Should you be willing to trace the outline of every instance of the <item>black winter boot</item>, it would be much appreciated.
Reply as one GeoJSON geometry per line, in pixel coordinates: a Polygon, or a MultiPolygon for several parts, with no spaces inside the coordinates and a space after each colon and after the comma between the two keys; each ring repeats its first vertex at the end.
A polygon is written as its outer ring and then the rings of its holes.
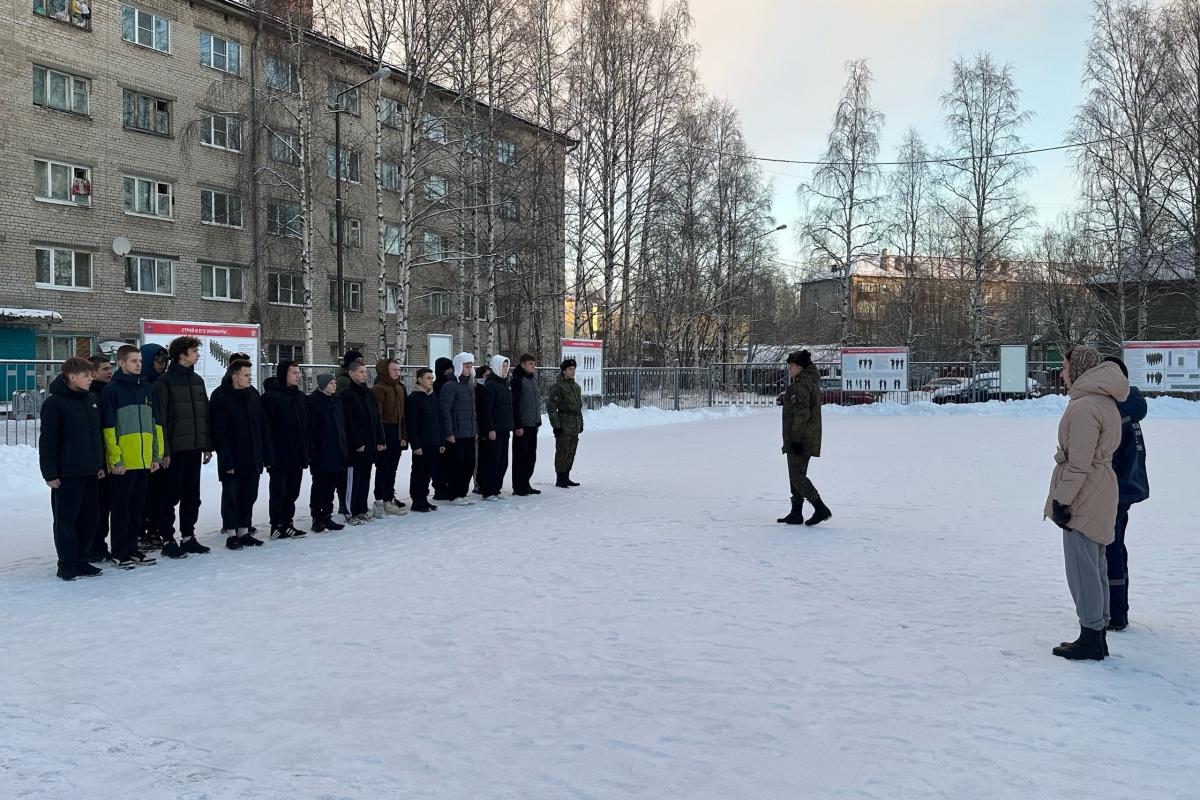
{"type": "Polygon", "coordinates": [[[186,552],[192,554],[208,554],[212,549],[199,543],[194,536],[182,538],[181,549],[186,552]]]}
{"type": "Polygon", "coordinates": [[[1054,655],[1070,660],[1089,660],[1102,661],[1106,655],[1106,642],[1105,631],[1081,627],[1079,637],[1076,641],[1055,647],[1052,651],[1054,655]]]}
{"type": "Polygon", "coordinates": [[[832,514],[830,510],[819,497],[818,499],[812,502],[814,509],[814,514],[804,524],[807,526],[814,526],[832,518],[832,514]]]}
{"type": "Polygon", "coordinates": [[[793,499],[791,502],[791,509],[788,515],[777,519],[778,523],[797,525],[804,523],[803,512],[803,499],[793,499]]]}
{"type": "Polygon", "coordinates": [[[561,488],[570,488],[573,484],[569,482],[566,472],[558,472],[557,475],[556,487],[561,488]]]}
{"type": "Polygon", "coordinates": [[[173,538],[165,540],[161,551],[161,555],[167,558],[174,559],[179,559],[186,558],[188,554],[173,538]]]}

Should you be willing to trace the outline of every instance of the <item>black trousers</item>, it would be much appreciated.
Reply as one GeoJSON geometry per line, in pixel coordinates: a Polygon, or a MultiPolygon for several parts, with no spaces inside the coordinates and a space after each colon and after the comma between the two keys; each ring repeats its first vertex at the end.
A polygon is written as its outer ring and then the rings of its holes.
{"type": "Polygon", "coordinates": [[[395,483],[402,454],[398,424],[384,424],[386,450],[378,454],[376,465],[374,499],[378,501],[388,501],[396,499],[395,492],[395,483]]]}
{"type": "Polygon", "coordinates": [[[222,492],[221,503],[222,527],[224,532],[231,534],[241,528],[243,533],[252,525],[253,507],[258,497],[260,480],[260,474],[256,472],[244,475],[221,475],[222,492]]]}
{"type": "Polygon", "coordinates": [[[1110,618],[1114,620],[1125,620],[1128,616],[1128,556],[1125,540],[1131,504],[1126,502],[1119,502],[1115,526],[1115,541],[1106,547],[1107,564],[1110,592],[1110,618]]]}
{"type": "Polygon", "coordinates": [[[164,509],[169,502],[169,484],[166,470],[161,469],[148,475],[148,480],[139,536],[149,544],[155,543],[159,536],[160,525],[164,509]]]}
{"type": "Polygon", "coordinates": [[[54,541],[59,565],[64,565],[86,560],[95,528],[98,502],[98,478],[93,475],[86,477],[69,477],[60,479],[60,488],[51,490],[54,541]]]}
{"type": "Polygon", "coordinates": [[[524,434],[520,436],[513,435],[512,442],[512,484],[514,491],[531,489],[531,480],[535,470],[537,455],[537,434],[540,427],[534,426],[524,428],[524,434]]]}
{"type": "Polygon", "coordinates": [[[311,472],[312,479],[310,489],[309,505],[312,520],[325,519],[332,517],[334,506],[334,497],[337,487],[345,484],[345,470],[333,470],[321,471],[314,468],[311,472]]]}
{"type": "Polygon", "coordinates": [[[169,469],[160,472],[163,476],[164,497],[160,507],[158,533],[165,542],[174,538],[176,516],[175,507],[179,506],[179,532],[182,538],[194,537],[201,504],[200,486],[201,482],[202,453],[199,449],[172,452],[169,469]]]}
{"type": "Polygon", "coordinates": [[[88,557],[97,557],[101,556],[109,551],[107,540],[109,533],[109,522],[112,508],[111,497],[111,481],[107,478],[98,480],[97,505],[96,523],[88,552],[88,557]]]}
{"type": "Polygon", "coordinates": [[[352,453],[346,474],[345,489],[349,505],[349,513],[355,516],[365,514],[369,511],[369,500],[371,481],[371,472],[373,459],[371,453],[352,453]]]}
{"type": "Polygon", "coordinates": [[[137,549],[139,537],[143,522],[149,474],[148,470],[129,470],[123,475],[110,474],[106,481],[111,481],[110,487],[112,507],[111,554],[118,560],[131,557],[137,549]]]}
{"type": "Polygon", "coordinates": [[[434,478],[440,463],[436,448],[425,448],[422,455],[413,454],[409,490],[412,501],[414,507],[421,507],[428,503],[428,498],[430,485],[434,478]]]}
{"type": "Polygon", "coordinates": [[[303,469],[299,467],[273,467],[269,474],[269,516],[272,529],[294,524],[296,501],[300,493],[303,474],[303,469]]]}
{"type": "Polygon", "coordinates": [[[479,440],[479,484],[482,495],[486,497],[500,494],[509,463],[509,432],[497,432],[495,441],[483,436],[479,440]]]}
{"type": "Polygon", "coordinates": [[[434,457],[437,464],[435,469],[431,470],[434,490],[434,499],[446,500],[454,497],[455,477],[457,473],[457,457],[453,445],[446,444],[444,453],[435,453],[434,457]]]}
{"type": "Polygon", "coordinates": [[[458,438],[455,444],[448,448],[448,453],[453,452],[452,471],[449,488],[451,497],[456,499],[467,497],[470,493],[476,465],[476,438],[458,438]]]}

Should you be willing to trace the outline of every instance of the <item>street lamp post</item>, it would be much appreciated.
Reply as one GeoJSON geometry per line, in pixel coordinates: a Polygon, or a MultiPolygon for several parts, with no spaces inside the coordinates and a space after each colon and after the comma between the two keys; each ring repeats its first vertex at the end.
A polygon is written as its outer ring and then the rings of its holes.
{"type": "MultiPolygon", "coordinates": [[[[337,351],[340,355],[345,349],[344,268],[343,250],[344,226],[344,212],[342,188],[343,172],[343,161],[341,149],[341,114],[348,110],[342,104],[342,98],[350,92],[356,90],[370,82],[384,80],[391,74],[391,69],[385,65],[360,82],[343,90],[336,95],[333,108],[335,141],[334,163],[335,175],[335,228],[336,291],[337,333],[337,351]]],[[[348,170],[348,158],[345,166],[348,170]]]]}

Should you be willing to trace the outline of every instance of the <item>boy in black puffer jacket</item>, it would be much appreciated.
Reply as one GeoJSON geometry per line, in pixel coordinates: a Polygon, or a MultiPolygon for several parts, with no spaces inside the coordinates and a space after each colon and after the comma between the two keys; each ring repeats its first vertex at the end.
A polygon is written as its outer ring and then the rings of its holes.
{"type": "Polygon", "coordinates": [[[307,533],[294,525],[295,505],[300,492],[303,474],[309,463],[309,442],[307,402],[299,387],[301,374],[299,364],[286,359],[277,365],[276,375],[264,384],[263,408],[266,415],[274,458],[269,481],[271,539],[300,537],[307,533]]]}
{"type": "Polygon", "coordinates": [[[346,488],[348,511],[347,524],[360,525],[370,521],[369,508],[369,492],[372,466],[379,454],[386,449],[384,433],[376,401],[367,384],[367,369],[363,362],[357,361],[348,368],[349,383],[339,394],[344,408],[346,436],[348,449],[348,462],[346,488]]]}
{"type": "Polygon", "coordinates": [[[309,442],[310,466],[312,481],[310,489],[310,510],[313,522],[312,531],[316,533],[341,530],[345,527],[333,520],[334,498],[337,485],[344,485],[348,462],[344,412],[341,399],[336,393],[336,379],[333,374],[325,373],[317,376],[317,387],[308,397],[309,442]]]}
{"type": "Polygon", "coordinates": [[[429,503],[428,496],[431,479],[435,482],[439,464],[439,456],[445,451],[444,440],[440,426],[440,409],[432,389],[434,378],[432,371],[424,367],[416,372],[416,388],[409,396],[407,406],[407,430],[410,444],[413,449],[413,462],[410,483],[410,493],[412,500],[412,511],[425,512],[435,511],[438,507],[429,503]]]}
{"type": "Polygon", "coordinates": [[[238,550],[246,546],[259,546],[263,543],[250,533],[254,503],[257,499],[261,474],[264,468],[271,469],[274,463],[272,444],[259,394],[251,385],[251,362],[243,360],[236,360],[231,362],[221,386],[214,392],[210,401],[210,428],[217,455],[219,476],[222,486],[222,526],[228,537],[226,545],[229,549],[238,550]]]}

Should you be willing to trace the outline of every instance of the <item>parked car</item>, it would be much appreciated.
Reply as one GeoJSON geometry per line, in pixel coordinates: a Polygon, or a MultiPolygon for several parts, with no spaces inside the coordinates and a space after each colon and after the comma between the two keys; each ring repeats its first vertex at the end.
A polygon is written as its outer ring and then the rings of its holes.
{"type": "Polygon", "coordinates": [[[993,400],[1001,400],[1028,397],[1039,397],[1042,393],[1040,384],[1034,378],[1027,378],[1025,393],[1006,393],[1000,391],[1000,377],[998,372],[990,372],[978,376],[973,380],[954,386],[945,387],[935,390],[931,398],[932,402],[938,404],[987,402],[993,400]]]}
{"type": "MultiPolygon", "coordinates": [[[[842,390],[840,378],[821,378],[820,383],[822,405],[837,405],[848,406],[874,404],[879,398],[871,392],[860,390],[842,390]]],[[[776,404],[781,406],[783,402],[784,392],[780,392],[776,399],[776,404]]]]}
{"type": "Polygon", "coordinates": [[[971,379],[964,377],[942,377],[932,379],[917,391],[932,393],[941,389],[959,387],[967,383],[971,379]]]}

